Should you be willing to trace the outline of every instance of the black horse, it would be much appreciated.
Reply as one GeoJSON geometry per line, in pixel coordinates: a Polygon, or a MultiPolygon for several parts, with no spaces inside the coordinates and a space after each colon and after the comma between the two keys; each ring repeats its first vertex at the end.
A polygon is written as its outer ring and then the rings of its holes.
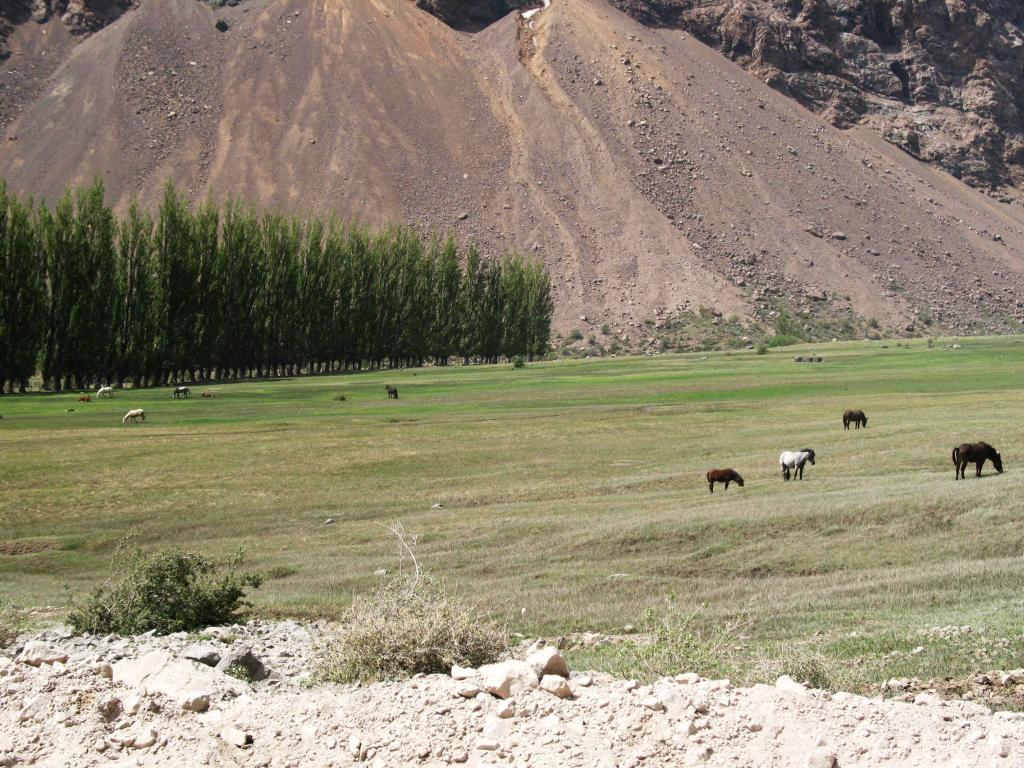
{"type": "Polygon", "coordinates": [[[180,397],[188,398],[190,395],[190,391],[189,387],[185,386],[177,386],[174,391],[172,395],[174,399],[178,399],[180,397]]]}
{"type": "Polygon", "coordinates": [[[397,388],[390,385],[386,385],[386,390],[388,399],[398,399],[398,392],[397,388]]]}
{"type": "Polygon", "coordinates": [[[952,459],[956,469],[956,479],[965,479],[965,471],[967,464],[973,462],[976,466],[976,477],[980,477],[985,460],[991,461],[998,474],[1004,472],[1000,454],[990,445],[984,442],[979,442],[972,444],[964,443],[952,450],[952,459]]]}
{"type": "Polygon", "coordinates": [[[860,429],[862,426],[866,428],[868,419],[862,410],[846,410],[843,415],[843,424],[845,430],[849,430],[851,423],[854,424],[856,429],[860,429]]]}

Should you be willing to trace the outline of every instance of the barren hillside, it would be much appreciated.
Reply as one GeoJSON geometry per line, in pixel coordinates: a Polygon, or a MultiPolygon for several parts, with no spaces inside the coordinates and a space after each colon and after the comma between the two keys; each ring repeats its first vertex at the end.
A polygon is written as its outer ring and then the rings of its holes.
{"type": "Polygon", "coordinates": [[[238,195],[290,209],[332,210],[370,222],[403,220],[477,240],[490,254],[513,248],[543,257],[554,275],[558,327],[611,325],[618,333],[639,336],[645,319],[704,304],[724,313],[766,317],[783,306],[811,315],[850,311],[894,329],[924,329],[923,320],[957,331],[1019,330],[1024,314],[1024,213],[1019,205],[994,199],[907,155],[864,126],[841,131],[682,31],[649,28],[601,0],[557,0],[527,20],[515,12],[481,28],[491,17],[439,20],[447,4],[386,0],[257,0],[217,10],[195,0],[145,0],[84,39],[59,17],[11,24],[2,79],[0,173],[16,190],[51,199],[69,185],[101,175],[121,206],[134,196],[153,203],[168,178],[196,197],[238,195]]]}

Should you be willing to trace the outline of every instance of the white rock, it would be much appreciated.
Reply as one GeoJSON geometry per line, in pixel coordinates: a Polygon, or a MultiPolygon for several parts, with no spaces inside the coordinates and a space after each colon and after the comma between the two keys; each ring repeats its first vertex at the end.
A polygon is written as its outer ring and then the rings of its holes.
{"type": "Polygon", "coordinates": [[[644,698],[641,702],[642,706],[650,710],[658,712],[665,710],[665,706],[659,697],[651,695],[644,698]]]}
{"type": "Polygon", "coordinates": [[[451,672],[451,677],[456,680],[463,680],[471,678],[477,674],[477,670],[472,668],[464,667],[457,665],[453,665],[451,672]]]}
{"type": "Polygon", "coordinates": [[[129,659],[115,663],[113,667],[113,682],[125,686],[163,695],[174,700],[184,691],[203,690],[213,693],[232,693],[239,696],[246,688],[242,683],[207,666],[187,660],[175,658],[165,651],[152,651],[136,659],[129,659]]]}
{"type": "Polygon", "coordinates": [[[787,675],[782,675],[777,680],[775,684],[775,688],[781,691],[792,694],[801,695],[807,695],[808,691],[806,687],[797,682],[787,675]]]}
{"type": "Polygon", "coordinates": [[[18,717],[19,722],[26,722],[30,720],[42,721],[46,708],[46,702],[48,697],[44,694],[40,694],[24,704],[19,712],[18,717]]]}
{"type": "Polygon", "coordinates": [[[481,738],[476,741],[476,749],[483,751],[495,751],[499,749],[500,745],[498,742],[488,739],[481,738]]]}
{"type": "Polygon", "coordinates": [[[556,675],[566,678],[570,677],[567,663],[556,646],[548,645],[530,654],[526,659],[526,663],[531,666],[538,678],[548,675],[556,675]]]}
{"type": "Polygon", "coordinates": [[[572,682],[576,685],[583,687],[589,687],[593,685],[593,678],[591,675],[583,674],[572,678],[572,682]]]}
{"type": "Polygon", "coordinates": [[[158,736],[157,731],[151,728],[147,728],[139,732],[135,737],[131,746],[137,749],[142,749],[150,747],[156,743],[158,736]]]}
{"type": "Polygon", "coordinates": [[[493,715],[488,715],[485,720],[481,732],[481,736],[485,739],[500,743],[506,740],[510,732],[510,722],[506,719],[500,718],[493,715]]]}
{"type": "Polygon", "coordinates": [[[119,698],[114,695],[106,695],[97,699],[96,704],[97,709],[101,716],[108,720],[113,720],[122,712],[122,704],[119,698]]]}
{"type": "Polygon", "coordinates": [[[348,744],[348,751],[353,758],[358,759],[360,753],[360,749],[362,745],[362,735],[356,731],[349,735],[348,744]]]}
{"type": "Polygon", "coordinates": [[[67,652],[41,641],[29,641],[18,656],[18,661],[33,667],[38,667],[44,664],[66,663],[69,657],[67,652]]]}
{"type": "Polygon", "coordinates": [[[480,693],[480,688],[474,684],[464,683],[457,688],[456,692],[458,696],[469,699],[474,698],[480,693]]]}
{"type": "Polygon", "coordinates": [[[97,662],[93,667],[93,672],[100,676],[102,678],[111,679],[113,675],[112,665],[107,662],[97,662]]]}
{"type": "Polygon", "coordinates": [[[483,689],[493,695],[503,699],[524,690],[538,688],[539,680],[531,666],[522,661],[513,660],[482,666],[479,670],[483,684],[483,689]]]}
{"type": "Polygon", "coordinates": [[[494,715],[500,718],[512,718],[515,714],[515,707],[512,701],[505,700],[501,700],[493,710],[494,715]]]}
{"type": "Polygon", "coordinates": [[[540,723],[541,729],[554,733],[558,733],[562,731],[562,720],[555,714],[551,714],[541,719],[540,723]]]}
{"type": "Polygon", "coordinates": [[[203,712],[209,709],[211,696],[209,692],[205,691],[191,691],[183,695],[179,700],[179,704],[182,710],[198,713],[203,712]]]}
{"type": "Polygon", "coordinates": [[[545,674],[540,682],[540,688],[562,699],[571,698],[572,692],[567,681],[563,676],[554,674],[545,674]]]}
{"type": "Polygon", "coordinates": [[[240,748],[252,744],[253,739],[251,735],[236,727],[230,726],[223,729],[220,734],[221,738],[226,742],[240,748]]]}
{"type": "Polygon", "coordinates": [[[835,751],[827,747],[822,747],[818,746],[808,756],[806,763],[806,768],[835,768],[837,756],[835,751]]]}
{"type": "Polygon", "coordinates": [[[687,672],[676,675],[674,679],[676,683],[685,684],[695,684],[701,681],[701,677],[695,673],[691,672],[687,672]]]}

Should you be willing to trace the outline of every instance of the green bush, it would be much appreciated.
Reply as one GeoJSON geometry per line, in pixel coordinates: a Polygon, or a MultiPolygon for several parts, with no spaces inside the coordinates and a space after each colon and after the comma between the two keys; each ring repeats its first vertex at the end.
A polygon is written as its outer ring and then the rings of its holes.
{"type": "Polygon", "coordinates": [[[606,323],[601,326],[601,331],[603,335],[607,336],[611,335],[611,327],[606,323]]]}
{"type": "Polygon", "coordinates": [[[474,667],[497,660],[508,644],[506,632],[482,616],[475,606],[467,605],[446,592],[442,585],[424,576],[400,577],[380,587],[368,597],[357,600],[345,616],[336,634],[317,649],[316,679],[334,682],[370,681],[406,678],[418,673],[448,673],[454,663],[474,667]]]}
{"type": "Polygon", "coordinates": [[[572,341],[578,341],[584,339],[583,333],[577,328],[571,330],[569,334],[569,339],[572,341]]]}
{"type": "Polygon", "coordinates": [[[513,360],[513,367],[518,369],[524,367],[526,362],[524,356],[518,354],[513,360]]]}
{"type": "Polygon", "coordinates": [[[776,335],[769,338],[766,343],[769,348],[772,348],[791,345],[801,343],[802,340],[794,336],[782,335],[776,335]]]}
{"type": "Polygon", "coordinates": [[[763,355],[767,354],[768,350],[767,344],[763,343],[759,343],[754,350],[757,355],[763,355]]]}
{"type": "Polygon", "coordinates": [[[15,606],[8,604],[0,604],[0,649],[5,648],[14,642],[24,627],[24,623],[22,615],[15,606]]]}
{"type": "Polygon", "coordinates": [[[218,564],[198,554],[167,546],[151,552],[122,545],[114,555],[111,579],[92,592],[85,602],[72,608],[67,618],[75,632],[112,633],[132,635],[154,630],[159,634],[195,630],[211,625],[231,624],[239,618],[238,611],[249,604],[244,600],[246,588],[258,588],[261,582],[261,577],[237,572],[245,557],[240,553],[226,563],[218,564]]]}

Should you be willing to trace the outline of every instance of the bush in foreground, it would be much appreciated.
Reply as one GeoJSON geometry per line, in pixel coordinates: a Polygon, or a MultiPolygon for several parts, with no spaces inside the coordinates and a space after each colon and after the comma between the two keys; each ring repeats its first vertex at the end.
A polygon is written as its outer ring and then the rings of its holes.
{"type": "Polygon", "coordinates": [[[449,593],[436,581],[418,574],[411,577],[400,577],[380,587],[368,597],[357,600],[345,616],[335,636],[317,649],[317,678],[332,682],[370,681],[405,678],[418,673],[448,673],[453,664],[473,666],[495,661],[507,647],[507,637],[504,630],[483,616],[475,606],[467,605],[449,593]]]}
{"type": "Polygon", "coordinates": [[[246,588],[258,588],[262,582],[258,576],[237,572],[245,558],[240,553],[226,563],[218,564],[196,553],[168,546],[148,553],[136,548],[121,547],[114,556],[111,580],[94,590],[84,604],[73,607],[67,619],[76,632],[109,633],[132,635],[154,630],[159,634],[194,630],[208,626],[232,623],[238,619],[238,611],[249,604],[244,600],[246,588]]]}

